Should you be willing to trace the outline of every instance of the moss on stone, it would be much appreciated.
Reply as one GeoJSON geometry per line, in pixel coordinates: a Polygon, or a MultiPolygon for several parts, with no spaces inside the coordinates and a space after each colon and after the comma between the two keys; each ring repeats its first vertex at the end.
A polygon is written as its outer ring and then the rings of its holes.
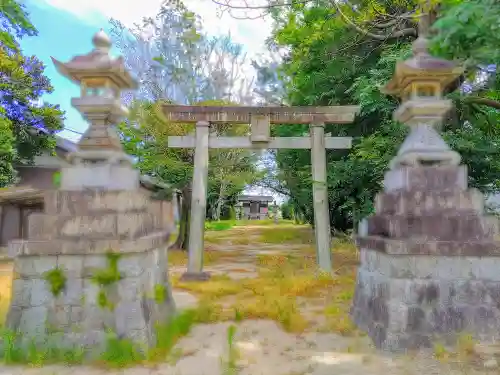
{"type": "Polygon", "coordinates": [[[103,308],[107,308],[112,311],[114,308],[114,304],[109,301],[106,295],[104,288],[113,284],[118,281],[122,279],[122,275],[120,273],[118,269],[118,262],[122,254],[112,252],[108,252],[106,256],[108,260],[108,267],[103,269],[97,269],[94,273],[91,278],[92,281],[100,286],[100,289],[97,298],[97,303],[99,307],[103,308]]]}
{"type": "Polygon", "coordinates": [[[105,291],[101,289],[102,290],[99,290],[97,297],[97,303],[99,307],[104,308],[107,306],[108,302],[108,300],[105,291]]]}
{"type": "Polygon", "coordinates": [[[100,308],[103,309],[107,308],[108,309],[111,311],[113,311],[115,306],[114,305],[108,298],[103,288],[101,288],[98,293],[97,298],[97,303],[100,308]]]}
{"type": "Polygon", "coordinates": [[[165,302],[166,289],[164,285],[160,284],[156,284],[154,287],[154,301],[155,299],[156,303],[161,304],[165,302]]]}
{"type": "Polygon", "coordinates": [[[91,279],[97,284],[101,286],[107,286],[112,284],[122,279],[122,275],[120,273],[118,269],[118,261],[121,255],[117,253],[110,252],[106,254],[108,261],[108,267],[103,269],[97,269],[91,279]]]}
{"type": "Polygon", "coordinates": [[[50,286],[52,294],[56,297],[63,291],[66,285],[67,279],[63,271],[59,268],[56,268],[49,271],[45,272],[44,276],[44,280],[48,282],[50,286]]]}

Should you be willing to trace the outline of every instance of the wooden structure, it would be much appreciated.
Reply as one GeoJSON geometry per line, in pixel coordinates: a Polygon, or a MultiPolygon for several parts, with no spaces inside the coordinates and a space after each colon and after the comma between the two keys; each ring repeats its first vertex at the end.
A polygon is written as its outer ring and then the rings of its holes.
{"type": "Polygon", "coordinates": [[[196,123],[195,136],[172,136],[167,140],[170,148],[195,148],[191,217],[189,239],[189,256],[188,269],[183,279],[206,279],[210,276],[202,271],[204,224],[205,219],[209,152],[209,148],[284,149],[311,149],[311,164],[313,184],[316,247],[319,267],[326,272],[331,272],[330,241],[330,233],[327,190],[326,185],[326,149],[347,149],[351,147],[351,137],[329,137],[324,135],[324,126],[331,123],[344,124],[352,122],[359,108],[355,106],[317,107],[249,107],[227,106],[183,106],[164,104],[161,110],[169,122],[196,123]],[[210,135],[209,126],[216,123],[251,124],[251,133],[245,137],[219,137],[210,135]],[[270,137],[270,124],[310,124],[310,137],[270,137]]]}
{"type": "Polygon", "coordinates": [[[270,196],[252,195],[242,195],[238,197],[239,204],[241,202],[241,218],[249,220],[261,220],[269,217],[269,210],[270,204],[274,201],[274,197],[270,196]]]}

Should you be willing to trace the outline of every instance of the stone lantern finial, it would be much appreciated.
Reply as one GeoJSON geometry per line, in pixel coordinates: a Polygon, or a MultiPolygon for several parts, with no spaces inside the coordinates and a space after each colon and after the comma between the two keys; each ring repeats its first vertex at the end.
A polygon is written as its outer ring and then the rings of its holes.
{"type": "Polygon", "coordinates": [[[80,189],[84,187],[101,187],[126,189],[135,188],[138,183],[138,175],[132,167],[132,161],[123,151],[120,140],[112,126],[119,122],[129,111],[121,104],[120,97],[122,91],[136,88],[137,84],[125,68],[123,57],[113,58],[109,53],[112,45],[110,37],[101,29],[92,38],[94,49],[88,54],[73,57],[69,62],[64,63],[52,58],[58,72],[81,86],[81,96],[72,99],[72,104],[90,124],[80,141],[78,150],[67,157],[74,166],[61,172],[61,186],[65,189],[80,189]],[[124,176],[129,173],[127,182],[124,178],[118,178],[113,173],[119,173],[124,176]],[[84,183],[85,175],[89,175],[84,183]],[[80,173],[80,177],[74,177],[80,173]]]}
{"type": "Polygon", "coordinates": [[[92,40],[94,46],[96,50],[101,50],[99,51],[107,52],[111,49],[112,43],[112,42],[109,36],[105,33],[103,29],[99,29],[101,30],[95,34],[92,40]]]}

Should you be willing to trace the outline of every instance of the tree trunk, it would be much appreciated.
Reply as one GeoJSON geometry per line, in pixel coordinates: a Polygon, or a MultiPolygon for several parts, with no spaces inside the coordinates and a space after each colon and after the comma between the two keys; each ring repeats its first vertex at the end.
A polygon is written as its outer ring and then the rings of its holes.
{"type": "Polygon", "coordinates": [[[173,248],[187,251],[189,244],[189,228],[190,222],[191,200],[191,186],[189,185],[182,189],[182,197],[183,197],[180,211],[181,213],[180,215],[179,232],[176,242],[173,244],[173,248]]]}

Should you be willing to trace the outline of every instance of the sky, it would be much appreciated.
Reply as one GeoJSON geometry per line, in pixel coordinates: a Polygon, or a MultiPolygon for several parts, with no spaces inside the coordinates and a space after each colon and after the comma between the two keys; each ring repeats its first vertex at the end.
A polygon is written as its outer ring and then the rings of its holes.
{"type": "MultiPolygon", "coordinates": [[[[80,135],[69,130],[81,133],[86,129],[87,125],[78,112],[70,104],[71,98],[80,96],[79,88],[57,72],[52,63],[50,56],[67,63],[73,56],[89,53],[92,48],[91,38],[101,28],[108,32],[110,28],[109,18],[116,18],[127,26],[131,26],[145,17],[154,17],[160,7],[162,0],[24,0],[30,19],[39,32],[38,36],[21,39],[21,46],[25,54],[37,56],[46,66],[45,73],[49,77],[54,88],[54,92],[42,98],[47,102],[60,105],[66,113],[65,130],[58,134],[76,142],[80,135]]],[[[185,5],[201,17],[204,29],[208,34],[213,36],[230,33],[234,41],[242,44],[249,57],[265,52],[265,39],[269,35],[271,27],[269,20],[260,18],[252,20],[237,20],[226,13],[220,16],[217,6],[210,0],[185,0],[185,5]]]]}
{"type": "MultiPolygon", "coordinates": [[[[76,143],[88,125],[71,105],[71,98],[80,96],[79,87],[68,80],[57,72],[51,60],[51,56],[62,62],[66,62],[76,55],[86,54],[92,50],[92,36],[102,28],[108,33],[110,29],[109,18],[115,18],[127,26],[131,26],[145,17],[154,17],[161,6],[162,0],[20,0],[26,7],[31,21],[38,30],[39,35],[22,39],[21,46],[25,55],[36,55],[46,66],[45,73],[54,87],[54,92],[43,97],[44,101],[59,105],[66,112],[65,129],[57,134],[76,143]]],[[[252,14],[247,14],[254,19],[238,20],[226,13],[221,14],[216,5],[210,0],[183,0],[187,7],[201,17],[204,30],[211,36],[231,34],[232,40],[242,45],[249,58],[266,52],[265,39],[271,34],[271,24],[269,20],[252,14]]],[[[246,192],[252,194],[271,194],[259,189],[251,189],[246,192]]],[[[118,51],[112,50],[112,54],[117,55],[118,51]]],[[[281,201],[281,197],[276,198],[281,201]]]]}

